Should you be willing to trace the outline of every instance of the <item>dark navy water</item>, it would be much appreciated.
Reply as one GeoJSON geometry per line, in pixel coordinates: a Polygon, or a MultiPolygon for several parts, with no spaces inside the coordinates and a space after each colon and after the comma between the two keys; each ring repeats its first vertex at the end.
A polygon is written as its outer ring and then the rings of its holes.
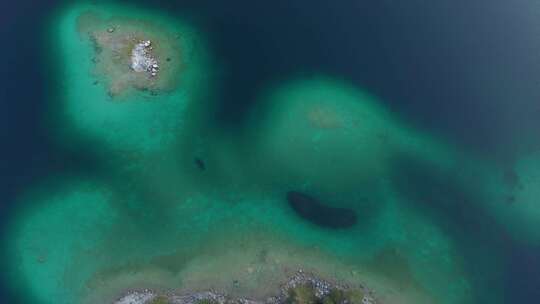
{"type": "MultiPolygon", "coordinates": [[[[217,1],[185,1],[135,1],[141,5],[181,13],[188,12],[208,35],[209,42],[224,75],[221,86],[222,106],[214,115],[225,126],[232,129],[242,127],[245,116],[258,92],[265,84],[286,75],[292,76],[320,72],[341,77],[368,89],[387,103],[392,109],[422,128],[429,129],[486,157],[509,161],[518,153],[540,145],[540,17],[540,3],[534,0],[494,1],[351,0],[333,1],[277,0],[264,2],[243,0],[217,1]]],[[[0,3],[1,66],[0,81],[0,221],[8,219],[14,198],[34,180],[52,173],[68,170],[78,170],[90,164],[84,153],[55,149],[44,117],[53,67],[46,65],[42,32],[46,19],[62,2],[18,0],[0,3]]],[[[537,303],[540,296],[540,249],[507,240],[503,249],[508,255],[504,284],[508,303],[537,303]]],[[[10,297],[0,283],[0,303],[16,303],[10,297]]],[[[458,217],[462,215],[449,213],[448,217],[458,217]]]]}

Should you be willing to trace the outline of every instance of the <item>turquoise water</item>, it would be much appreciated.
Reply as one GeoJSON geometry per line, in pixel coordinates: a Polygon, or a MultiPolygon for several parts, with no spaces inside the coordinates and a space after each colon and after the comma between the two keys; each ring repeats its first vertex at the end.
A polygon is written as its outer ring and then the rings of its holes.
{"type": "Polygon", "coordinates": [[[31,303],[108,303],[129,289],[146,288],[185,291],[212,289],[261,298],[272,294],[288,274],[299,268],[309,269],[323,276],[368,285],[383,303],[503,303],[502,275],[505,255],[500,249],[507,238],[535,244],[539,243],[539,210],[535,203],[539,158],[532,155],[519,161],[515,173],[521,184],[518,188],[505,178],[504,169],[467,150],[410,125],[405,118],[385,107],[385,103],[367,90],[335,75],[283,76],[260,89],[244,130],[231,132],[212,122],[219,96],[220,64],[212,61],[212,50],[203,33],[181,17],[117,5],[80,4],[63,7],[52,20],[47,31],[59,86],[49,104],[50,134],[62,147],[88,149],[100,164],[92,173],[72,175],[62,172],[38,182],[21,196],[5,242],[10,244],[6,264],[12,288],[27,296],[31,303]],[[109,80],[93,73],[93,46],[77,30],[77,17],[91,9],[107,18],[114,17],[151,22],[172,35],[181,34],[182,58],[186,58],[178,88],[155,95],[133,90],[119,101],[108,96],[106,86],[109,80]],[[358,214],[358,224],[344,230],[319,227],[295,213],[285,200],[288,190],[311,194],[330,207],[346,208],[358,214]],[[241,285],[233,288],[234,279],[241,285]]]}

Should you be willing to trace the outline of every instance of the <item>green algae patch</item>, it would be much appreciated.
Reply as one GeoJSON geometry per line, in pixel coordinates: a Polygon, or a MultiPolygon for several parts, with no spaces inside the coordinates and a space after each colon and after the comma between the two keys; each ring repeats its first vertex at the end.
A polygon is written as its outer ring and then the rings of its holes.
{"type": "Polygon", "coordinates": [[[52,121],[59,124],[60,135],[70,140],[84,138],[115,151],[145,152],[158,150],[171,145],[185,125],[187,109],[201,101],[209,90],[208,54],[200,34],[189,25],[161,13],[141,10],[133,7],[108,4],[81,4],[65,7],[52,22],[48,35],[51,42],[60,85],[57,101],[53,101],[51,111],[52,121]]]}

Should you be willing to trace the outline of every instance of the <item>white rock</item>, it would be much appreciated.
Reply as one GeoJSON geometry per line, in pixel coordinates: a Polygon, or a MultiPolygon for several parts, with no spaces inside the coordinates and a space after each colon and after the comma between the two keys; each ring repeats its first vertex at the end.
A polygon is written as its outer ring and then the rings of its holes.
{"type": "MultiPolygon", "coordinates": [[[[150,44],[150,41],[144,41],[135,45],[132,51],[131,58],[131,68],[136,72],[142,72],[146,71],[151,72],[156,72],[159,67],[155,58],[151,56],[147,50],[146,46],[150,44]]],[[[151,75],[154,76],[156,75],[151,75]]]]}
{"type": "Polygon", "coordinates": [[[145,304],[156,297],[156,296],[157,295],[150,291],[145,291],[147,292],[133,292],[128,294],[116,301],[115,302],[114,304],[145,304]]]}

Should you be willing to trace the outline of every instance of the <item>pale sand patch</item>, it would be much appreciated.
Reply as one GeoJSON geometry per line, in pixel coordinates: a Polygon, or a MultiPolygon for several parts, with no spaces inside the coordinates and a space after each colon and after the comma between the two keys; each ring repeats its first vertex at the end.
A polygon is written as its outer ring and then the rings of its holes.
{"type": "Polygon", "coordinates": [[[323,129],[331,129],[342,128],[343,124],[342,118],[335,110],[323,105],[313,105],[308,111],[307,116],[309,121],[312,126],[323,129]]]}

